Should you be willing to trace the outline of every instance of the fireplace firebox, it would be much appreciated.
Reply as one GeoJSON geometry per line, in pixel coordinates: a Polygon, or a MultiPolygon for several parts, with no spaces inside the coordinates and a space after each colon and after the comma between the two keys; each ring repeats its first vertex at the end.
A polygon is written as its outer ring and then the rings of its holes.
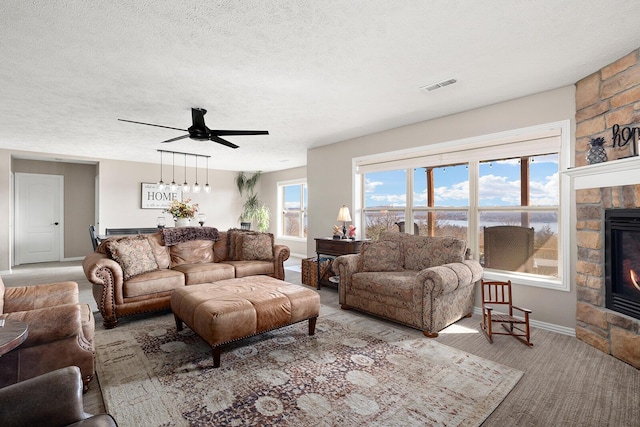
{"type": "Polygon", "coordinates": [[[640,320],[640,208],[634,209],[611,209],[605,210],[605,283],[606,291],[605,300],[606,308],[635,318],[640,320]]]}

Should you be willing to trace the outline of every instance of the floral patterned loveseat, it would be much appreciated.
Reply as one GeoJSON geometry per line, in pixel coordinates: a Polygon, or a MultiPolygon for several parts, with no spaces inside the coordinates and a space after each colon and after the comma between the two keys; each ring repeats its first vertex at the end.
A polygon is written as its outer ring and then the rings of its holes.
{"type": "Polygon", "coordinates": [[[447,326],[472,313],[475,294],[475,283],[481,279],[483,270],[478,261],[472,260],[465,240],[449,237],[427,237],[395,232],[385,232],[377,241],[363,242],[360,253],[340,256],[333,263],[333,271],[339,275],[339,302],[343,309],[355,309],[422,330],[425,336],[434,337],[447,326]]]}

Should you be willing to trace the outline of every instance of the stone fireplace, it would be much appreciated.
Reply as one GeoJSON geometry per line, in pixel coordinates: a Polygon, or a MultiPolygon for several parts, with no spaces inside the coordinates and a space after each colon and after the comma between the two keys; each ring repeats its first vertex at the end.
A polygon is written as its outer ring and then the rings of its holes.
{"type": "MultiPolygon", "coordinates": [[[[636,50],[608,66],[581,80],[576,85],[576,135],[574,168],[566,173],[575,192],[576,236],[576,247],[575,282],[577,298],[576,315],[576,337],[598,349],[630,364],[640,370],[640,319],[617,307],[612,307],[607,301],[619,300],[620,294],[631,297],[622,302],[623,306],[634,305],[636,300],[632,289],[627,289],[631,281],[623,281],[624,290],[615,294],[607,295],[607,286],[608,275],[624,276],[630,274],[627,270],[640,268],[636,260],[615,260],[621,264],[606,266],[606,244],[608,240],[605,219],[626,216],[626,212],[640,210],[640,157],[630,157],[635,153],[638,142],[636,136],[622,147],[620,143],[614,147],[614,130],[622,127],[637,128],[640,121],[640,51],[636,50]],[[609,161],[587,166],[586,157],[590,139],[603,137],[609,161]]],[[[627,241],[637,238],[639,234],[627,235],[623,233],[613,232],[619,240],[627,241]]]]}

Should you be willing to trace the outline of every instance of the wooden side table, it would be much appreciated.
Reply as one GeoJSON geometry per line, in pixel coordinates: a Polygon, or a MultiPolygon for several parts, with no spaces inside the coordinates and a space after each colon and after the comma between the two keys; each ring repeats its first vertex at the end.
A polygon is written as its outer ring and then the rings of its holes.
{"type": "Polygon", "coordinates": [[[28,335],[28,324],[24,322],[16,320],[4,319],[4,324],[0,328],[0,356],[19,346],[23,342],[25,341],[28,335]]]}
{"type": "Polygon", "coordinates": [[[330,270],[333,258],[329,262],[329,264],[321,276],[320,261],[321,255],[326,255],[336,257],[341,255],[354,254],[359,253],[361,245],[365,240],[338,239],[328,238],[315,238],[316,244],[318,278],[317,283],[317,289],[321,289],[321,285],[327,285],[331,283],[324,278],[330,270]]]}

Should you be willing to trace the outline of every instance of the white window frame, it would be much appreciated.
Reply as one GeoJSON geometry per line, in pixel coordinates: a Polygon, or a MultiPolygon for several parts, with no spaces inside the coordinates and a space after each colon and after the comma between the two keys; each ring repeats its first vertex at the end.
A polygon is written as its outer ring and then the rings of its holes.
{"type": "Polygon", "coordinates": [[[284,188],[290,186],[301,186],[301,204],[300,217],[301,233],[304,228],[304,223],[303,223],[305,214],[308,214],[308,206],[304,206],[304,198],[303,189],[306,185],[308,192],[307,180],[305,177],[300,179],[296,179],[283,181],[279,181],[276,183],[277,187],[278,219],[277,224],[277,235],[278,239],[299,242],[306,242],[308,237],[300,236],[294,236],[284,235],[284,214],[285,210],[284,201],[284,188]]]}
{"type": "MultiPolygon", "coordinates": [[[[364,218],[364,175],[369,172],[451,164],[469,163],[470,175],[469,185],[470,189],[469,230],[478,230],[476,211],[480,211],[478,200],[477,166],[480,161],[524,155],[532,156],[557,151],[559,158],[559,193],[558,244],[560,263],[558,267],[558,278],[513,272],[485,270],[483,278],[490,280],[511,280],[519,284],[570,292],[570,267],[571,251],[569,235],[571,210],[569,181],[562,173],[571,168],[570,120],[556,122],[475,137],[356,158],[353,159],[353,164],[355,225],[363,230],[364,218]],[[526,144],[526,153],[518,152],[518,145],[536,140],[535,144],[526,144]],[[555,147],[550,152],[549,147],[555,147]]],[[[479,244],[477,233],[469,233],[469,245],[477,259],[479,244]]],[[[405,218],[411,218],[411,203],[406,204],[405,218]]],[[[407,199],[412,194],[413,186],[407,187],[407,199]]]]}

